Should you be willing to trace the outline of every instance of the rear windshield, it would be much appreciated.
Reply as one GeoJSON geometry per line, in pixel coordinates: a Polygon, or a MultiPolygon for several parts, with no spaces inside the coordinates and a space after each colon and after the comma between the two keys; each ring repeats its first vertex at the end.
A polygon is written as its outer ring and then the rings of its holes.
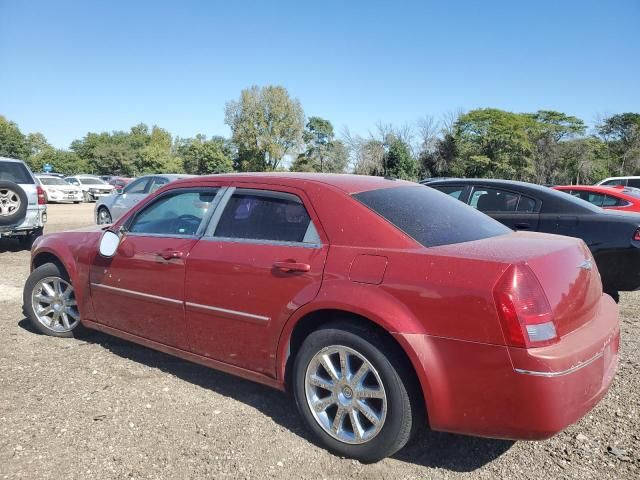
{"type": "Polygon", "coordinates": [[[429,247],[473,241],[505,234],[511,232],[511,230],[488,216],[447,195],[427,186],[417,186],[380,189],[362,192],[352,196],[424,246],[429,247]]]}
{"type": "Polygon", "coordinates": [[[19,162],[4,162],[0,161],[0,180],[13,182],[19,184],[34,184],[34,180],[26,166],[19,162]]]}

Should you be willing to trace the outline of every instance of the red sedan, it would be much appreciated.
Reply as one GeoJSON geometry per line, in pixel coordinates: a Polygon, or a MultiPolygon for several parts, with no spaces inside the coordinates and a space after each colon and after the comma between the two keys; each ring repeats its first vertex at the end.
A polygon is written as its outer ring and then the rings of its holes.
{"type": "Polygon", "coordinates": [[[557,186],[552,188],[563,191],[582,199],[602,208],[640,213],[640,189],[620,185],[616,186],[588,185],[570,185],[566,186],[557,186]]]}
{"type": "Polygon", "coordinates": [[[616,303],[602,292],[599,274],[588,249],[580,239],[514,231],[435,189],[405,182],[365,176],[275,173],[197,177],[172,182],[143,200],[111,226],[45,235],[32,249],[32,272],[24,288],[25,311],[34,326],[47,335],[69,337],[94,329],[283,390],[293,391],[302,418],[323,445],[340,455],[371,463],[400,450],[418,428],[513,439],[546,439],[581,418],[606,394],[618,363],[619,319],[616,303]]]}

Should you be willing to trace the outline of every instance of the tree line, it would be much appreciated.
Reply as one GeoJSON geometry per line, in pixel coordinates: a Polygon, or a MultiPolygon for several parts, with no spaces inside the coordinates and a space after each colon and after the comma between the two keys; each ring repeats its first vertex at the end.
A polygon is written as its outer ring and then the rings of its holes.
{"type": "Polygon", "coordinates": [[[15,123],[0,115],[0,155],[24,159],[34,171],[42,171],[43,165],[51,164],[56,172],[71,174],[80,172],[129,176],[165,172],[199,174],[222,173],[237,171],[292,171],[352,173],[386,176],[413,180],[440,176],[504,178],[551,184],[574,183],[592,183],[607,176],[640,174],[640,114],[630,112],[604,116],[590,131],[583,120],[561,112],[545,110],[529,113],[517,113],[491,108],[446,113],[440,119],[426,115],[415,123],[398,126],[380,123],[365,136],[353,134],[346,128],[338,135],[329,120],[316,116],[306,117],[300,102],[280,86],[253,87],[241,91],[239,99],[228,102],[225,107],[225,122],[231,129],[231,137],[197,135],[191,138],[179,138],[161,127],[139,124],[126,131],[88,133],[81,139],[74,140],[68,149],[53,148],[41,133],[23,133],[15,123]]]}

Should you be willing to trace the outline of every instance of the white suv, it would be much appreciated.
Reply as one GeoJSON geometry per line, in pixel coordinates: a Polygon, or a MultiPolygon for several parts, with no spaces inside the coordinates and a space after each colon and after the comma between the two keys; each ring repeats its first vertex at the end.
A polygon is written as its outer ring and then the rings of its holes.
{"type": "Polygon", "coordinates": [[[35,238],[42,235],[46,218],[46,203],[43,189],[35,178],[28,166],[22,160],[0,157],[0,237],[14,237],[19,239],[21,243],[29,248],[35,238]]]}

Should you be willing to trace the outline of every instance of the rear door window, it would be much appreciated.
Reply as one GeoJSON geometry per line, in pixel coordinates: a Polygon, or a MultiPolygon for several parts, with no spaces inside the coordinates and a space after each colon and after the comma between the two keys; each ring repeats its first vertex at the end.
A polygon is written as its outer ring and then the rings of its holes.
{"type": "Polygon", "coordinates": [[[500,223],[459,201],[428,186],[409,186],[373,190],[354,194],[353,197],[424,246],[429,247],[472,241],[510,233],[510,229],[500,223]]]}
{"type": "Polygon", "coordinates": [[[631,187],[640,188],[640,178],[634,178],[632,179],[628,179],[627,184],[627,185],[631,187]]]}
{"type": "Polygon", "coordinates": [[[35,184],[34,180],[27,167],[23,164],[19,162],[5,162],[0,161],[0,180],[13,182],[19,184],[35,184]]]}
{"type": "Polygon", "coordinates": [[[603,182],[602,185],[612,186],[621,185],[627,185],[627,179],[621,178],[623,179],[613,179],[603,182]]]}
{"type": "Polygon", "coordinates": [[[515,212],[518,205],[519,194],[509,192],[497,189],[481,187],[476,187],[474,190],[470,200],[470,205],[475,208],[483,212],[515,212]]]}
{"type": "Polygon", "coordinates": [[[263,190],[243,189],[236,189],[227,203],[215,229],[213,236],[218,238],[237,239],[319,244],[320,240],[312,221],[301,199],[295,195],[288,193],[263,190]]]}

